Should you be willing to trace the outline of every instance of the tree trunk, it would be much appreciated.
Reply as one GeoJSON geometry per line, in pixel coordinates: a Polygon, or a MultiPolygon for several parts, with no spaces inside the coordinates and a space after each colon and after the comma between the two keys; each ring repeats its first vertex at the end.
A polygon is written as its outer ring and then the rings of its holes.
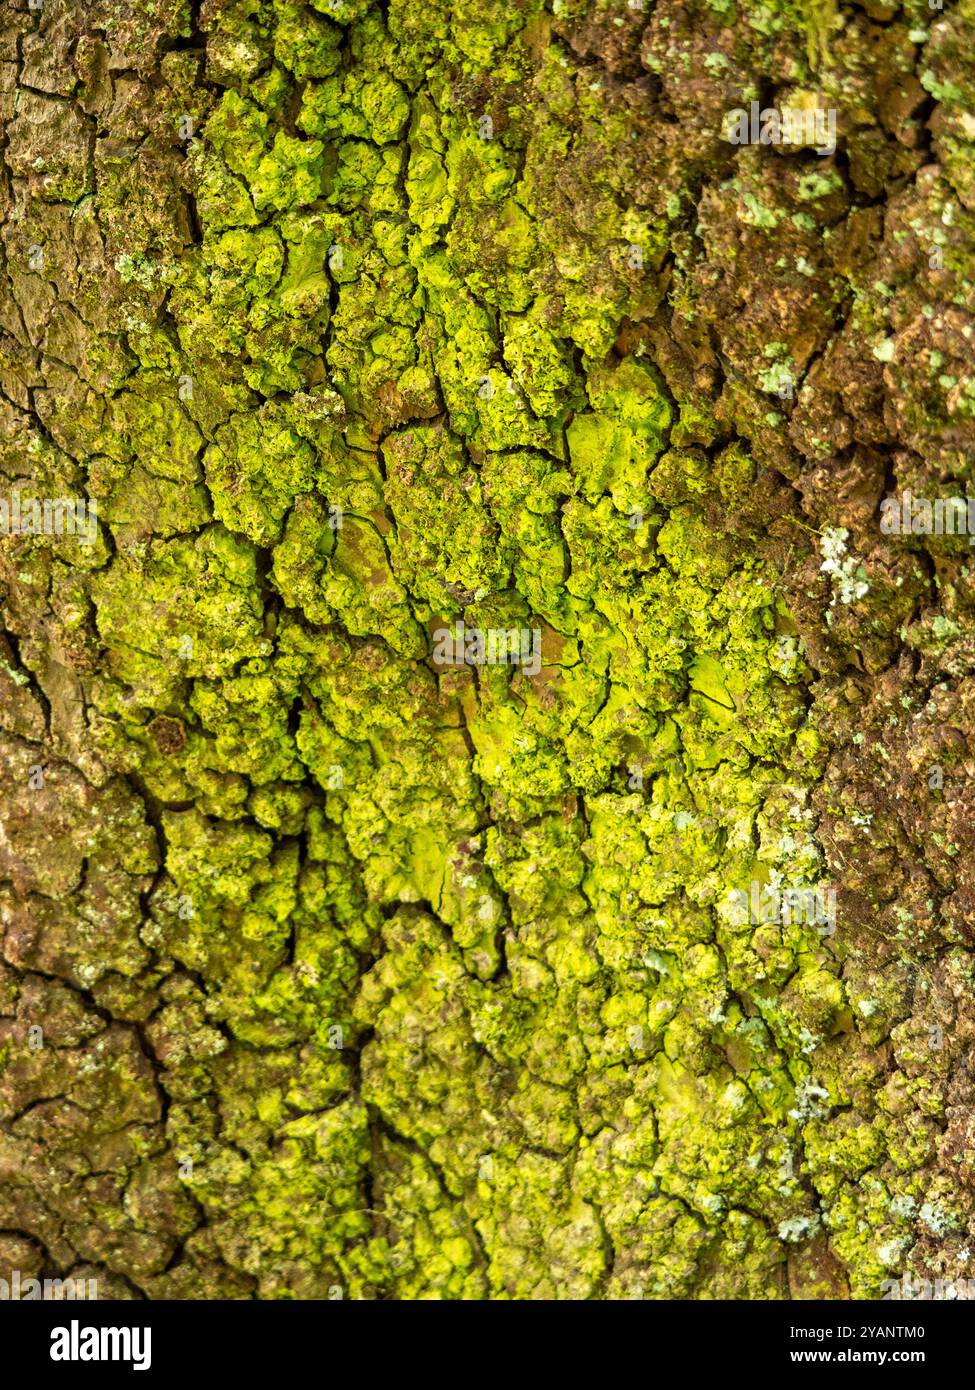
{"type": "Polygon", "coordinates": [[[975,889],[972,508],[975,270],[975,3],[718,0],[156,0],[8,0],[0,24],[0,773],[0,1275],[96,1278],[101,1298],[879,1298],[901,1279],[965,1279],[975,1220],[972,1190],[975,889]]]}

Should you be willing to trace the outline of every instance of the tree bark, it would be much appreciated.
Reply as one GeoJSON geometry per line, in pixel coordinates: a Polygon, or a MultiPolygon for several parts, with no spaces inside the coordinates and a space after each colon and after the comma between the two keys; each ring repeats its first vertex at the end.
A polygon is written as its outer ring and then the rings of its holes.
{"type": "Polygon", "coordinates": [[[96,1278],[101,1298],[882,1298],[898,1280],[966,1281],[975,1226],[972,1171],[975,893],[972,550],[906,499],[968,498],[974,422],[975,4],[764,0],[156,0],[7,0],[0,22],[0,921],[0,1275],[96,1278]],[[762,111],[795,113],[794,140],[766,123],[762,111]]]}

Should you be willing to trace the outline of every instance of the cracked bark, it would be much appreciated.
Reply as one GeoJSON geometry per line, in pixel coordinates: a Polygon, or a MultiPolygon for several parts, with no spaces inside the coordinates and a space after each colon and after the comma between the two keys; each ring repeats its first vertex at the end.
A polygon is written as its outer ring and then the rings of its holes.
{"type": "Polygon", "coordinates": [[[98,504],[99,537],[0,536],[0,922],[0,1272],[92,1278],[117,1297],[879,1297],[889,1277],[967,1278],[973,1227],[972,601],[967,537],[882,535],[881,498],[963,494],[972,474],[973,5],[624,3],[413,4],[97,0],[85,9],[47,0],[39,12],[11,2],[0,18],[0,496],[87,497],[98,504]],[[755,99],[836,109],[837,152],[728,144],[726,113],[755,99]],[[733,926],[722,907],[726,890],[768,878],[837,887],[836,934],[806,923],[733,926]],[[431,657],[435,629],[461,617],[470,629],[539,627],[542,671],[440,666],[431,657]]]}

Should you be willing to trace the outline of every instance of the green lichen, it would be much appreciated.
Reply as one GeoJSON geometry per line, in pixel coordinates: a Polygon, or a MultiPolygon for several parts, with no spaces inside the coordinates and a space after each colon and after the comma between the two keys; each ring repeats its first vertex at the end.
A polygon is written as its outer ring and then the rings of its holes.
{"type": "MultiPolygon", "coordinates": [[[[118,779],[150,820],[157,853],[133,855],[128,949],[112,967],[85,941],[82,985],[146,1034],[165,1108],[166,1194],[183,1256],[161,1247],[125,1270],[154,1293],[199,1296],[243,1289],[263,1297],[529,1298],[875,1296],[919,1240],[960,1234],[966,1213],[926,1172],[946,1120],[946,1067],[913,1017],[916,963],[865,965],[855,933],[807,913],[736,916],[734,894],[821,894],[850,834],[867,855],[884,830],[848,791],[827,848],[818,836],[828,740],[810,709],[833,639],[895,600],[846,524],[810,529],[782,480],[801,471],[778,437],[831,424],[791,413],[837,313],[849,304],[880,371],[900,362],[885,305],[899,290],[856,267],[868,206],[838,249],[829,236],[852,207],[845,173],[806,154],[730,164],[718,110],[739,67],[728,5],[710,4],[703,69],[710,126],[685,157],[674,155],[641,91],[585,59],[611,6],[241,0],[206,17],[206,94],[181,168],[200,223],[181,235],[127,214],[127,173],[111,145],[97,184],[66,157],[51,196],[67,202],[93,192],[120,284],[124,365],[94,362],[65,429],[107,533],[85,563],[32,549],[21,581],[63,611],[62,648],[87,624],[83,734],[93,785],[118,779]],[[434,633],[461,621],[470,629],[537,634],[539,666],[437,662],[434,633]],[[818,630],[798,612],[800,569],[827,614],[818,630]],[[744,294],[752,265],[777,267],[776,294],[744,294]],[[742,337],[719,359],[708,337],[740,316],[742,337]]],[[[751,6],[743,25],[750,83],[790,52],[786,81],[831,80],[831,45],[852,16],[829,1],[751,6]]],[[[110,1060],[125,1105],[159,1119],[124,1056],[110,1060]]],[[[86,922],[101,920],[120,869],[89,890],[77,869],[86,922]]],[[[963,629],[928,625],[912,641],[939,660],[963,629]]],[[[660,17],[644,62],[664,80],[668,24],[660,17]]],[[[877,643],[852,670],[893,669],[877,616],[877,643]]],[[[157,1177],[149,1152],[126,1209],[157,1177]]],[[[923,86],[948,106],[960,96],[934,75],[923,86]]],[[[72,711],[67,681],[49,704],[72,711]]]]}

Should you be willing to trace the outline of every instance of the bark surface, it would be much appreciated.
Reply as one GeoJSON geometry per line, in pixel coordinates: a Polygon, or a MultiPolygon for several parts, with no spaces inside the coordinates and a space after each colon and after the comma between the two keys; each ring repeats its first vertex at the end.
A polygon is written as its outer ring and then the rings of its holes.
{"type": "Polygon", "coordinates": [[[929,8],[928,0],[205,0],[0,0],[0,1204],[0,1273],[96,1278],[103,1298],[880,1298],[897,1278],[967,1280],[975,1236],[975,690],[975,616],[969,536],[882,529],[882,500],[967,496],[975,441],[975,0],[929,8]],[[728,116],[751,105],[835,114],[836,150],[729,142],[728,116]],[[734,893],[835,894],[835,923],[807,910],[742,920],[734,893]],[[44,525],[58,498],[95,504],[91,535],[44,525]],[[525,660],[483,661],[477,636],[525,632],[525,660]],[[469,645],[450,652],[442,634],[462,621],[469,645]]]}

